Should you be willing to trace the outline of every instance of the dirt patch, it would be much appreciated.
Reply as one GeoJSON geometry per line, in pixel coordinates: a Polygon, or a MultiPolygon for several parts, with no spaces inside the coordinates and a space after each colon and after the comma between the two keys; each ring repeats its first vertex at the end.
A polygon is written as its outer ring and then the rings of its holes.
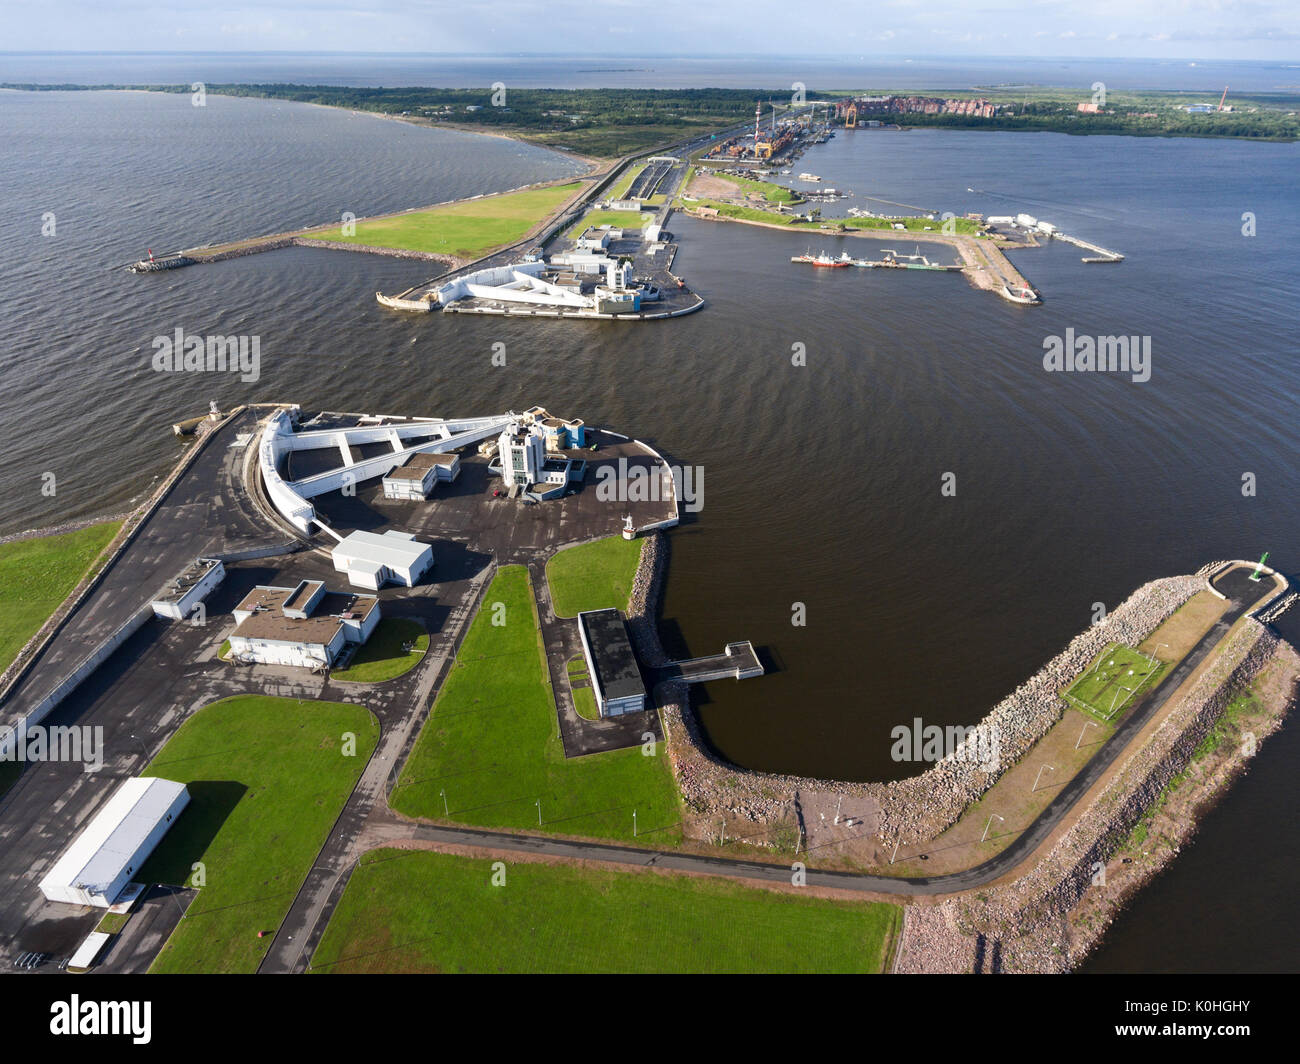
{"type": "Polygon", "coordinates": [[[685,192],[689,195],[705,199],[740,201],[744,199],[741,187],[737,184],[715,174],[697,171],[685,192]]]}

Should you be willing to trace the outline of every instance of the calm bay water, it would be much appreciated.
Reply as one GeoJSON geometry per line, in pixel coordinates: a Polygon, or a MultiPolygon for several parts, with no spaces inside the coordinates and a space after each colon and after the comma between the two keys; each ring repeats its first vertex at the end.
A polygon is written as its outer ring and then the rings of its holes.
{"type": "Polygon", "coordinates": [[[678,88],[711,87],[786,90],[797,80],[815,91],[862,88],[958,90],[981,86],[1068,86],[1089,96],[1093,82],[1100,79],[1114,90],[1196,90],[1218,94],[1226,83],[1237,92],[1294,91],[1300,86],[1300,64],[1292,62],[1105,58],[936,56],[896,57],[842,54],[817,58],[760,56],[446,55],[423,53],[368,54],[268,52],[237,53],[175,52],[114,53],[0,52],[0,82],[24,84],[97,84],[282,83],[371,87],[395,86],[486,87],[499,80],[518,88],[678,88]]]}
{"type": "MultiPolygon", "coordinates": [[[[663,614],[669,649],[702,655],[740,637],[766,647],[779,670],[757,682],[710,685],[700,708],[711,739],[728,758],[755,768],[856,779],[897,777],[888,730],[916,716],[935,723],[972,723],[1087,624],[1097,600],[1112,606],[1145,580],[1268,549],[1283,572],[1296,573],[1300,477],[1295,459],[1300,375],[1292,326],[1300,287],[1297,145],[922,131],[843,133],[796,165],[853,192],[950,211],[1030,212],[1129,256],[1120,266],[1083,266],[1079,250],[1061,243],[1016,254],[1016,262],[1048,299],[1044,307],[1014,307],[954,276],[897,271],[815,271],[790,264],[791,253],[873,245],[674,218],[682,246],[675,268],[710,300],[706,311],[677,321],[639,326],[397,316],[375,305],[373,291],[403,288],[428,275],[422,263],[299,248],[141,278],[110,269],[144,252],[431,202],[575,172],[570,160],[527,147],[310,107],[213,97],[199,110],[185,98],[144,94],[0,94],[0,134],[10,149],[0,170],[0,303],[6,328],[0,346],[0,533],[123,508],[176,460],[169,424],[217,401],[284,400],[340,409],[466,415],[539,404],[651,440],[676,460],[704,468],[704,511],[672,534],[672,565],[663,614]],[[179,326],[191,332],[259,334],[264,355],[261,382],[152,373],[150,340],[179,326]],[[1151,336],[1153,379],[1044,373],[1042,339],[1065,332],[1151,336]],[[957,473],[957,497],[940,497],[942,473],[957,473]],[[41,496],[41,472],[57,473],[58,495],[41,496]],[[491,368],[492,344],[507,344],[507,367],[491,368]],[[1242,497],[1242,472],[1256,473],[1258,495],[1242,497]],[[57,235],[40,236],[44,211],[56,213],[57,235]],[[808,366],[791,366],[791,345],[806,346],[808,366]],[[1254,213],[1258,235],[1242,236],[1242,213],[1254,213]],[[794,603],[806,607],[807,627],[790,625],[794,603]]],[[[1293,725],[1207,821],[1190,853],[1138,900],[1097,967],[1248,968],[1300,944],[1294,925],[1213,928],[1219,891],[1186,879],[1196,853],[1210,866],[1239,866],[1244,821],[1294,845],[1294,786],[1282,760],[1293,725]],[[1153,932],[1152,897],[1202,932],[1193,951],[1186,936],[1153,932]]],[[[1300,882],[1294,862],[1262,860],[1234,884],[1239,904],[1271,915],[1300,882]]]]}

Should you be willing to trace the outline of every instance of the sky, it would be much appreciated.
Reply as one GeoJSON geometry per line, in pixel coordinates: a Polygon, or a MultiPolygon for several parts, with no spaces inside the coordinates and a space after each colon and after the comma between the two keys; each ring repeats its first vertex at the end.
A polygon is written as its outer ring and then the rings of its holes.
{"type": "Polygon", "coordinates": [[[1260,60],[1300,59],[1300,3],[1295,0],[882,0],[820,0],[803,6],[783,0],[375,0],[274,0],[264,3],[192,3],[185,0],[0,0],[0,51],[298,51],[484,53],[511,52],[649,56],[732,55],[1013,56],[1260,60]]]}

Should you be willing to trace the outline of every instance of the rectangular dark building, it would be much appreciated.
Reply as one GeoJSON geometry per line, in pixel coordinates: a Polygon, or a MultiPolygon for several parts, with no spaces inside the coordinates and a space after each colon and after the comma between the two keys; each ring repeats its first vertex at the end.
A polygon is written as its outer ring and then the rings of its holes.
{"type": "Polygon", "coordinates": [[[578,618],[582,644],[598,707],[602,718],[645,710],[646,691],[624,621],[617,609],[582,612],[578,618]]]}

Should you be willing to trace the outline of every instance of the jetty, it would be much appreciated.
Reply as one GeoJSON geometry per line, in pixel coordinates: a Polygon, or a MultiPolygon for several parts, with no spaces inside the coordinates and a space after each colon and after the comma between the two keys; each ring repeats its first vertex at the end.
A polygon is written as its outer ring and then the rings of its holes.
{"type": "Polygon", "coordinates": [[[1050,234],[1054,239],[1058,239],[1094,253],[1092,256],[1085,256],[1080,260],[1084,263],[1113,263],[1123,261],[1124,255],[1118,252],[1110,250],[1095,244],[1059,231],[1050,234]]]}
{"type": "Polygon", "coordinates": [[[727,644],[722,653],[686,660],[671,662],[656,671],[655,682],[675,680],[693,684],[725,679],[748,679],[764,675],[765,670],[751,642],[747,640],[727,644]]]}

